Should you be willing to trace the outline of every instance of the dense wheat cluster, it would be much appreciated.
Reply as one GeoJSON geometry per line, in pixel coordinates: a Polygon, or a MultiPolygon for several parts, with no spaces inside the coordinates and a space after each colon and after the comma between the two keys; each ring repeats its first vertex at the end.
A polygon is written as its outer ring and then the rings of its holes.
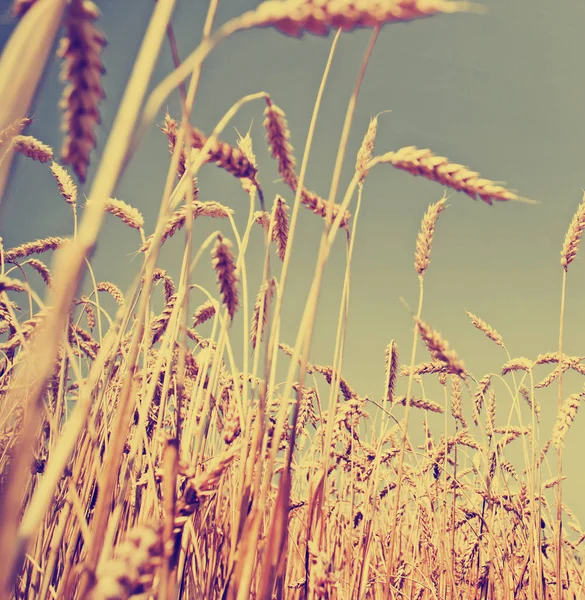
{"type": "MultiPolygon", "coordinates": [[[[464,166],[413,146],[376,152],[377,117],[372,119],[359,152],[343,163],[355,165],[347,190],[337,198],[338,172],[329,193],[308,191],[300,158],[295,157],[285,111],[266,92],[243,99],[207,134],[189,120],[202,60],[195,51],[186,89],[170,21],[172,2],[158,1],[126,95],[83,208],[79,204],[100,117],[102,50],[107,40],[98,28],[100,12],[90,0],[70,0],[64,9],[59,57],[67,87],[62,98],[64,139],[61,159],[47,145],[24,132],[32,119],[22,118],[0,133],[0,155],[15,151],[53,174],[53,189],[42,197],[68,203],[73,224],[70,237],[47,237],[0,250],[0,597],[21,599],[300,600],[320,598],[382,600],[505,599],[546,600],[585,597],[585,533],[571,509],[562,503],[562,449],[585,393],[562,387],[564,373],[585,374],[585,357],[565,354],[562,343],[563,317],[558,348],[528,357],[511,356],[502,336],[480,317],[468,311],[471,323],[502,356],[502,371],[473,374],[439,331],[422,316],[424,283],[448,204],[445,189],[488,202],[525,200],[514,192],[464,166]],[[377,398],[364,395],[339,371],[346,329],[351,260],[359,211],[349,205],[366,194],[369,173],[383,170],[391,179],[387,164],[437,183],[437,200],[421,218],[420,234],[412,243],[420,300],[412,316],[413,348],[388,340],[385,356],[363,358],[379,361],[383,385],[377,398]],[[114,195],[124,161],[132,159],[146,88],[154,60],[167,35],[178,67],[168,80],[180,91],[184,114],[158,113],[159,144],[169,146],[168,178],[157,223],[147,223],[140,210],[114,195]],[[280,339],[289,268],[303,218],[324,226],[313,282],[295,340],[280,339]],[[340,296],[338,333],[332,364],[315,364],[310,353],[323,270],[338,236],[347,243],[344,289],[340,296]],[[121,220],[136,245],[133,280],[116,283],[90,267],[103,218],[121,220]],[[215,167],[240,181],[243,204],[226,197],[204,202],[198,172],[215,167]],[[229,141],[229,119],[244,102],[256,102],[266,135],[229,141]],[[264,143],[277,166],[279,193],[262,187],[253,147],[264,143]],[[182,235],[184,242],[175,261],[183,266],[177,279],[156,265],[163,244],[182,235]],[[558,417],[553,425],[539,422],[542,389],[559,385],[558,417]],[[247,262],[246,251],[252,239],[264,244],[263,262],[247,262]],[[204,239],[196,226],[202,216],[217,229],[204,239]],[[198,275],[207,268],[217,285],[205,290],[198,275]],[[242,229],[233,220],[238,210],[250,215],[242,229]],[[245,343],[232,334],[236,325],[244,327],[245,343]],[[259,289],[248,284],[253,273],[261,278],[259,289]]],[[[382,26],[474,9],[468,2],[437,0],[340,1],[336,0],[270,0],[225,26],[216,38],[211,30],[217,3],[211,2],[203,47],[207,53],[231,31],[268,26],[293,36],[372,28],[372,46],[382,26]]],[[[585,225],[583,202],[569,227],[561,252],[563,298],[585,225]]],[[[15,0],[12,13],[22,23],[40,13],[44,2],[15,0]]],[[[345,159],[345,141],[339,148],[338,165],[345,159]]],[[[361,75],[351,98],[357,100],[361,75]]]]}

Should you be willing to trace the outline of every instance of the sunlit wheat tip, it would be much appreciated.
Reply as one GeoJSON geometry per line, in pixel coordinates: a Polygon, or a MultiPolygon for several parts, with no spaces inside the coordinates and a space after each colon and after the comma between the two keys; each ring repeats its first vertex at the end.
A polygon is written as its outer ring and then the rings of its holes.
{"type": "Polygon", "coordinates": [[[557,416],[557,418],[553,428],[552,439],[553,445],[558,449],[562,448],[564,444],[564,440],[569,429],[575,418],[581,402],[582,400],[582,394],[572,394],[563,404],[557,416]]]}
{"type": "Polygon", "coordinates": [[[459,12],[480,12],[480,7],[469,2],[450,0],[389,0],[385,2],[375,2],[368,0],[358,2],[347,0],[322,0],[318,2],[307,2],[296,0],[267,0],[259,5],[256,9],[241,16],[240,21],[241,28],[264,27],[273,27],[287,35],[299,37],[305,32],[317,35],[327,35],[330,30],[339,28],[347,32],[363,27],[371,28],[393,23],[410,21],[435,15],[459,12]]]}
{"type": "Polygon", "coordinates": [[[561,266],[567,271],[568,267],[575,258],[579,247],[585,226],[585,190],[584,192],[583,198],[573,217],[565,238],[561,252],[561,266]]]}
{"type": "Polygon", "coordinates": [[[415,269],[421,277],[429,266],[433,239],[437,220],[439,215],[446,208],[446,197],[444,196],[437,203],[430,205],[422,220],[421,229],[418,235],[416,243],[415,262],[415,269]]]}
{"type": "Polygon", "coordinates": [[[111,282],[99,282],[96,287],[97,291],[101,291],[109,293],[115,301],[119,306],[124,306],[124,297],[120,289],[116,285],[111,282]]]}
{"type": "Polygon", "coordinates": [[[267,106],[264,112],[265,117],[264,124],[267,134],[267,139],[272,157],[277,159],[280,175],[286,184],[293,187],[293,180],[296,188],[296,179],[295,170],[296,162],[293,153],[293,148],[289,141],[290,133],[284,112],[268,98],[266,100],[267,106]]]}
{"type": "Polygon", "coordinates": [[[216,313],[216,308],[214,303],[210,300],[209,300],[198,307],[195,311],[193,315],[193,327],[197,327],[198,325],[202,324],[213,317],[216,313]]]}
{"type": "Polygon", "coordinates": [[[47,162],[53,158],[53,152],[52,148],[36,139],[35,137],[31,136],[18,135],[13,138],[12,144],[15,151],[23,154],[32,159],[43,163],[47,162]]]}
{"type": "Polygon", "coordinates": [[[62,81],[68,82],[61,99],[60,106],[63,111],[62,126],[65,136],[61,153],[63,162],[72,165],[73,169],[80,181],[84,182],[86,178],[90,154],[96,144],[95,128],[101,122],[99,104],[104,96],[101,79],[105,71],[100,56],[106,44],[106,38],[93,23],[101,15],[98,8],[91,0],[79,0],[68,4],[65,19],[65,34],[61,41],[57,54],[63,60],[60,76],[62,81]]]}
{"type": "Polygon", "coordinates": [[[0,293],[3,292],[13,291],[16,292],[22,292],[26,291],[27,287],[23,282],[12,278],[5,275],[0,274],[0,293]]]}
{"type": "Polygon", "coordinates": [[[268,310],[274,294],[276,283],[275,278],[271,279],[263,283],[256,297],[253,314],[250,327],[250,341],[253,348],[256,347],[258,339],[262,340],[267,319],[268,310]]]}
{"type": "Polygon", "coordinates": [[[7,262],[12,262],[17,259],[26,257],[33,254],[38,254],[57,249],[68,241],[64,238],[56,237],[48,237],[23,244],[5,252],[4,257],[7,262]]]}
{"type": "Polygon", "coordinates": [[[467,315],[470,319],[475,327],[479,330],[483,332],[489,339],[493,341],[498,345],[504,348],[503,338],[496,330],[491,327],[484,321],[469,311],[465,311],[467,315]]]}
{"type": "Polygon", "coordinates": [[[281,196],[277,195],[275,199],[273,211],[274,216],[273,239],[276,243],[278,256],[283,262],[284,260],[287,246],[289,226],[288,219],[288,208],[284,200],[281,196]]]}
{"type": "Polygon", "coordinates": [[[56,179],[59,190],[62,196],[68,204],[75,206],[77,201],[77,187],[68,172],[62,166],[55,162],[51,163],[51,170],[54,177],[56,179]]]}
{"type": "Polygon", "coordinates": [[[46,285],[51,286],[51,273],[47,265],[41,261],[35,258],[27,260],[24,264],[28,265],[38,273],[44,281],[46,285]]]}
{"type": "Polygon", "coordinates": [[[212,264],[217,276],[223,304],[227,308],[229,316],[232,320],[239,305],[238,292],[238,277],[236,272],[235,259],[231,250],[232,246],[231,242],[219,235],[212,252],[212,264]]]}
{"type": "Polygon", "coordinates": [[[393,402],[395,392],[396,382],[398,374],[398,365],[399,357],[397,345],[394,339],[386,346],[385,356],[387,379],[387,389],[386,394],[389,402],[393,402]]]}
{"type": "MultiPolygon", "coordinates": [[[[431,400],[422,398],[412,397],[410,399],[410,405],[417,408],[431,412],[442,414],[444,413],[444,408],[439,404],[431,400]]],[[[400,396],[395,398],[395,403],[405,406],[406,404],[406,396],[400,396]]]]}
{"type": "Polygon", "coordinates": [[[502,375],[505,375],[513,371],[524,371],[528,372],[532,369],[533,365],[532,361],[524,357],[520,357],[509,360],[502,367],[502,375]]]}
{"type": "MultiPolygon", "coordinates": [[[[233,212],[233,210],[217,202],[212,201],[206,202],[195,201],[192,205],[192,218],[195,219],[199,217],[222,218],[228,218],[233,212]]],[[[188,206],[184,205],[170,215],[166,224],[161,240],[161,245],[183,228],[187,217],[188,206]]],[[[140,249],[141,252],[147,252],[152,242],[153,236],[149,236],[140,249]]]]}
{"type": "Polygon", "coordinates": [[[493,200],[501,201],[518,200],[529,201],[523,198],[490,180],[480,178],[479,173],[471,171],[463,165],[452,163],[445,157],[437,156],[429,149],[419,149],[413,145],[399,149],[395,152],[390,152],[378,158],[379,162],[392,164],[396,168],[406,171],[415,176],[422,176],[429,180],[437,182],[457,191],[462,191],[473,199],[480,198],[486,203],[491,204],[493,200]]]}
{"type": "Polygon", "coordinates": [[[448,367],[449,372],[461,375],[465,375],[465,370],[464,363],[458,358],[457,354],[441,336],[440,333],[432,329],[428,324],[418,318],[416,321],[419,332],[429,351],[434,358],[445,362],[448,367]]]}
{"type": "MultiPolygon", "coordinates": [[[[113,198],[105,199],[104,210],[123,221],[128,226],[139,231],[143,229],[144,225],[144,219],[139,210],[131,206],[124,201],[113,198]]],[[[86,205],[91,204],[88,201],[86,205]]]]}
{"type": "Polygon", "coordinates": [[[359,173],[359,181],[362,185],[368,173],[366,166],[372,158],[372,154],[374,147],[378,124],[378,116],[375,116],[370,122],[368,128],[358,152],[356,160],[356,173],[359,173]]]}
{"type": "Polygon", "coordinates": [[[23,129],[32,123],[32,118],[22,118],[18,119],[11,123],[0,132],[0,148],[2,148],[10,143],[13,139],[13,138],[21,133],[23,129]]]}

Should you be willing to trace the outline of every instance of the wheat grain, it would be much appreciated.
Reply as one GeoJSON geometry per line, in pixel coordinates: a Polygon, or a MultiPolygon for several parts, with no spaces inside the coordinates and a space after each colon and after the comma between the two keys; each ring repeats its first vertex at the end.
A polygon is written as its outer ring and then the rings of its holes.
{"type": "Polygon", "coordinates": [[[12,278],[5,275],[0,274],[0,293],[3,292],[13,291],[16,292],[24,292],[27,290],[27,286],[20,281],[12,278]]]}
{"type": "Polygon", "coordinates": [[[532,361],[524,357],[520,357],[511,359],[505,363],[502,367],[502,375],[505,375],[511,372],[516,371],[523,371],[528,372],[532,369],[533,365],[532,361]]]}
{"type": "Polygon", "coordinates": [[[125,537],[116,547],[113,557],[102,561],[96,573],[96,583],[90,594],[90,600],[104,600],[125,599],[137,594],[146,592],[150,589],[163,553],[162,531],[159,527],[142,526],[130,530],[125,537]]]}
{"type": "Polygon", "coordinates": [[[61,166],[55,162],[52,162],[51,169],[52,173],[57,182],[60,192],[62,196],[68,204],[75,206],[77,201],[77,188],[68,172],[61,166]]]}
{"type": "Polygon", "coordinates": [[[459,377],[451,377],[451,411],[453,418],[459,421],[463,427],[467,428],[467,424],[464,417],[463,412],[462,400],[463,401],[461,386],[459,377]]]}
{"type": "Polygon", "coordinates": [[[124,297],[120,289],[116,285],[111,282],[99,282],[96,287],[97,291],[103,291],[109,293],[120,307],[124,305],[124,297]]]}
{"type": "Polygon", "coordinates": [[[378,116],[375,116],[370,122],[356,158],[356,165],[355,167],[356,173],[359,173],[359,183],[362,185],[369,171],[367,166],[371,159],[374,147],[378,124],[378,116]]]}
{"type": "MultiPolygon", "coordinates": [[[[223,218],[228,218],[233,212],[233,210],[217,202],[210,201],[206,202],[196,201],[192,203],[192,214],[194,219],[198,217],[223,218]]],[[[178,231],[182,229],[186,221],[188,206],[182,206],[170,216],[165,227],[161,240],[161,245],[163,244],[178,231]]],[[[146,252],[150,247],[153,237],[150,235],[141,248],[141,252],[146,252]]]]}
{"type": "Polygon", "coordinates": [[[20,118],[11,123],[3,129],[0,133],[0,149],[7,145],[13,140],[15,136],[19,135],[22,131],[25,128],[32,123],[32,119],[28,118],[20,118]]]}
{"type": "Polygon", "coordinates": [[[276,243],[277,249],[277,253],[280,259],[284,262],[287,247],[289,226],[288,219],[288,208],[284,200],[281,196],[277,195],[274,202],[273,215],[274,220],[273,235],[273,239],[276,243]]]}
{"type": "MultiPolygon", "coordinates": [[[[139,231],[143,230],[144,224],[144,219],[139,210],[131,206],[124,201],[113,198],[105,199],[104,206],[104,210],[123,221],[128,226],[139,231]]],[[[91,202],[87,201],[86,206],[91,204],[91,202]]]]}
{"type": "Polygon", "coordinates": [[[93,23],[101,15],[98,7],[90,0],[74,0],[68,4],[65,20],[66,35],[61,39],[57,54],[63,61],[60,76],[62,81],[69,82],[64,91],[60,103],[63,112],[62,128],[65,133],[65,139],[61,153],[63,162],[72,165],[74,171],[81,182],[85,182],[89,161],[89,156],[96,144],[95,128],[101,122],[99,104],[104,96],[101,79],[105,71],[100,55],[106,44],[106,38],[93,23]]]}
{"type": "Polygon", "coordinates": [[[465,311],[467,315],[470,319],[475,327],[479,330],[483,332],[489,339],[493,341],[498,345],[504,348],[503,338],[496,330],[491,327],[484,321],[480,318],[468,311],[465,311]]]}
{"type": "Polygon", "coordinates": [[[234,256],[231,250],[232,245],[230,241],[218,235],[217,240],[212,252],[212,264],[217,276],[223,303],[226,308],[231,319],[232,319],[239,305],[238,292],[238,277],[236,271],[234,256]]]}
{"type": "Polygon", "coordinates": [[[463,363],[458,357],[455,351],[449,347],[449,345],[441,336],[438,332],[434,330],[426,323],[420,319],[416,319],[417,326],[423,340],[432,356],[437,360],[441,360],[447,365],[449,372],[463,376],[465,373],[465,368],[463,363]]]}
{"type": "Polygon", "coordinates": [[[12,141],[12,146],[16,152],[18,152],[34,160],[45,163],[53,158],[53,152],[52,148],[44,144],[34,137],[32,136],[16,135],[12,141]]]}
{"type": "MultiPolygon", "coordinates": [[[[422,398],[412,397],[410,399],[410,405],[413,407],[432,412],[442,414],[444,413],[444,408],[439,404],[431,400],[422,398]]],[[[406,396],[400,396],[395,399],[396,404],[406,405],[406,396]]]]}
{"type": "Polygon", "coordinates": [[[387,385],[386,395],[388,401],[392,403],[394,400],[395,390],[398,373],[398,365],[399,357],[397,345],[395,341],[391,340],[386,349],[385,357],[386,361],[387,385]]]}
{"type": "Polygon", "coordinates": [[[32,254],[38,254],[57,249],[67,242],[66,239],[58,237],[48,237],[23,244],[5,252],[4,257],[5,261],[9,262],[13,262],[18,259],[30,256],[32,254]]]}
{"type": "Polygon", "coordinates": [[[415,268],[419,276],[423,276],[430,262],[430,258],[433,238],[437,220],[440,213],[446,208],[446,195],[436,203],[430,205],[422,220],[421,226],[421,230],[418,235],[416,243],[415,262],[415,268]]]}
{"type": "Polygon", "coordinates": [[[200,306],[196,309],[193,315],[193,326],[194,328],[212,318],[216,313],[216,308],[214,303],[210,300],[200,306]]]}
{"type": "Polygon", "coordinates": [[[572,394],[563,404],[557,416],[556,422],[553,427],[552,439],[552,443],[558,450],[564,446],[564,439],[572,423],[575,419],[578,410],[583,396],[582,394],[572,394]]]}
{"type": "Polygon", "coordinates": [[[467,11],[479,11],[478,7],[468,2],[447,0],[388,0],[382,3],[371,0],[325,0],[308,2],[296,0],[267,0],[259,5],[256,9],[244,14],[238,21],[239,28],[272,27],[289,36],[299,37],[306,32],[316,35],[327,35],[331,28],[340,28],[344,31],[348,32],[361,27],[380,27],[387,24],[414,20],[435,15],[467,11]]]}
{"type": "Polygon", "coordinates": [[[585,190],[584,193],[583,198],[573,217],[565,238],[561,252],[561,265],[566,272],[568,267],[575,258],[578,250],[585,227],[585,190]]]}
{"type": "Polygon", "coordinates": [[[27,260],[24,264],[28,265],[36,271],[41,277],[47,286],[51,286],[51,274],[49,268],[41,261],[35,258],[27,260]]]}
{"type": "Polygon", "coordinates": [[[264,112],[265,117],[264,124],[266,130],[267,140],[271,153],[272,157],[277,159],[279,173],[284,182],[292,188],[296,186],[296,182],[297,178],[295,173],[296,161],[293,154],[293,148],[289,141],[290,137],[290,133],[284,111],[272,102],[270,98],[266,99],[267,106],[264,112]]]}
{"type": "Polygon", "coordinates": [[[415,176],[422,176],[429,180],[437,182],[457,191],[462,191],[473,199],[481,198],[485,202],[491,205],[493,200],[501,201],[518,200],[528,200],[523,198],[490,180],[480,178],[478,173],[471,171],[462,165],[451,163],[447,158],[434,155],[430,149],[419,149],[413,145],[399,149],[395,152],[389,152],[378,158],[378,162],[388,163],[399,169],[404,170],[415,176]]]}
{"type": "Polygon", "coordinates": [[[274,277],[263,283],[256,297],[253,314],[250,326],[250,341],[253,348],[255,349],[258,339],[262,340],[265,326],[266,325],[268,312],[276,287],[276,282],[274,277]]]}

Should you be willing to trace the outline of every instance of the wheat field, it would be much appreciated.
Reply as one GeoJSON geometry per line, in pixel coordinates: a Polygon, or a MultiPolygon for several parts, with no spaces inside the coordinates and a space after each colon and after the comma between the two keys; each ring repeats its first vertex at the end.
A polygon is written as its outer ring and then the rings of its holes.
{"type": "MultiPolygon", "coordinates": [[[[462,352],[440,319],[442,223],[463,206],[488,228],[512,214],[532,215],[544,200],[505,183],[481,164],[468,164],[456,140],[432,150],[414,130],[412,144],[382,133],[401,114],[385,100],[364,122],[359,98],[373,72],[377,45],[396,28],[464,26],[490,16],[480,4],[454,0],[268,0],[220,19],[220,1],[205,3],[200,37],[183,36],[177,13],[187,14],[189,1],[159,0],[151,4],[118,104],[106,99],[107,31],[102,13],[117,7],[88,0],[13,0],[8,8],[14,26],[0,59],[0,199],[11,202],[2,215],[17,213],[14,195],[20,168],[44,182],[31,202],[51,204],[66,219],[66,231],[15,243],[10,221],[1,223],[0,267],[0,598],[13,599],[307,600],[316,598],[418,600],[585,599],[585,533],[579,499],[578,410],[584,397],[585,356],[580,356],[577,320],[580,246],[585,226],[585,191],[571,190],[571,216],[554,245],[554,339],[519,355],[499,329],[472,307],[456,306],[477,341],[478,357],[462,352]],[[319,37],[318,77],[296,84],[310,109],[305,131],[294,130],[295,101],[276,88],[241,94],[238,81],[227,82],[231,92],[213,99],[217,120],[198,120],[198,103],[212,81],[213,57],[229,44],[244,80],[264,68],[233,52],[260,29],[292,49],[319,37]],[[386,259],[387,271],[368,253],[374,245],[366,225],[382,199],[369,198],[368,183],[377,177],[391,196],[394,176],[414,181],[432,200],[402,208],[416,223],[416,232],[398,255],[386,259]],[[365,324],[380,298],[356,287],[392,277],[392,262],[408,262],[409,288],[392,291],[399,307],[374,325],[385,336],[384,349],[373,347],[365,324]],[[331,118],[328,90],[340,76],[349,81],[328,162],[326,179],[318,179],[321,123],[331,118]],[[59,91],[60,148],[36,136],[38,90],[54,84],[59,91]],[[133,165],[150,147],[157,158],[156,182],[127,197],[133,165]],[[339,57],[352,35],[364,42],[350,69],[339,57]],[[353,297],[362,294],[369,300],[353,310],[353,297]],[[97,259],[111,245],[110,259],[97,259]]],[[[461,250],[451,260],[464,278],[468,262],[461,250]]]]}

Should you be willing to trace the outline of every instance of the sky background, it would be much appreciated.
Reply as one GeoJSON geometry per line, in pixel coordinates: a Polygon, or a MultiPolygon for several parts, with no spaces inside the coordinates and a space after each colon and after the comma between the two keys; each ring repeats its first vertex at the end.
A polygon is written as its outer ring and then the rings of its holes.
{"type": "MultiPolygon", "coordinates": [[[[453,194],[438,223],[430,268],[426,274],[423,317],[446,337],[478,379],[506,361],[504,353],[471,325],[464,310],[477,314],[501,333],[512,356],[532,357],[557,348],[561,276],[560,251],[566,230],[583,194],[584,91],[583,74],[585,3],[575,0],[555,4],[547,0],[487,0],[487,15],[448,15],[382,28],[361,89],[342,179],[342,191],[354,172],[355,156],[371,117],[381,111],[392,110],[379,118],[376,154],[413,144],[449,158],[540,202],[537,206],[503,202],[490,207],[463,194],[453,194]]],[[[415,241],[426,206],[441,199],[443,187],[382,165],[368,175],[358,227],[351,282],[350,319],[343,374],[359,393],[377,399],[383,394],[385,345],[395,338],[405,362],[410,354],[412,322],[402,299],[415,308],[419,283],[412,263],[415,241]]],[[[192,122],[208,133],[237,98],[263,90],[286,112],[299,165],[313,106],[332,39],[305,35],[300,41],[267,29],[239,33],[222,44],[205,63],[192,122]]],[[[0,211],[0,231],[6,248],[41,237],[72,234],[72,218],[46,166],[18,159],[0,211]]],[[[326,197],[348,100],[371,32],[362,30],[341,36],[323,100],[307,175],[307,186],[326,197]]],[[[103,81],[106,93],[90,175],[94,172],[154,4],[146,0],[102,0],[100,25],[110,41],[102,56],[107,72],[103,81]]],[[[145,215],[147,235],[153,231],[169,159],[166,138],[154,126],[119,183],[115,196],[137,207],[145,215]]],[[[282,332],[283,341],[293,343],[313,271],[323,222],[303,208],[295,240],[282,332]]],[[[108,216],[93,262],[98,280],[111,280],[125,290],[140,261],[134,255],[140,240],[135,233],[108,216]]],[[[310,359],[323,365],[332,363],[345,253],[343,242],[337,244],[327,269],[310,359]]],[[[242,109],[222,136],[230,143],[250,127],[268,204],[280,192],[290,204],[294,198],[281,182],[264,140],[262,101],[242,109]]],[[[61,143],[58,102],[62,87],[58,80],[59,62],[51,61],[33,109],[35,123],[26,131],[58,149],[61,143]]],[[[585,354],[585,261],[581,252],[568,272],[565,351],[572,355],[585,354]]],[[[566,439],[564,500],[585,520],[583,466],[585,415],[580,415],[566,439]]],[[[219,201],[236,209],[238,225],[245,222],[249,204],[237,180],[210,164],[200,175],[200,199],[219,201]]],[[[198,44],[206,13],[206,2],[179,0],[173,19],[182,58],[198,44]]],[[[247,254],[251,303],[258,287],[263,251],[259,229],[247,254]]],[[[248,0],[220,0],[216,26],[258,4],[248,0]]],[[[541,439],[547,439],[556,413],[555,389],[542,395],[541,439]]],[[[182,234],[166,245],[159,265],[178,276],[182,234]]],[[[13,27],[8,0],[0,0],[0,41],[4,44],[13,27]]],[[[168,43],[163,49],[151,87],[173,68],[168,43]]],[[[499,425],[506,423],[511,401],[501,384],[498,388],[499,425]]],[[[201,268],[196,281],[215,291],[212,269],[201,268]]],[[[219,223],[198,223],[196,233],[202,241],[219,223]]],[[[582,390],[582,378],[567,376],[567,394],[582,390]]],[[[179,116],[176,94],[167,103],[171,115],[179,116]]],[[[537,367],[536,380],[548,374],[548,367],[537,367]]],[[[428,359],[425,349],[419,346],[418,361],[428,359]]],[[[204,299],[192,295],[193,307],[204,299]]],[[[229,238],[230,228],[220,224],[229,238]]]]}

